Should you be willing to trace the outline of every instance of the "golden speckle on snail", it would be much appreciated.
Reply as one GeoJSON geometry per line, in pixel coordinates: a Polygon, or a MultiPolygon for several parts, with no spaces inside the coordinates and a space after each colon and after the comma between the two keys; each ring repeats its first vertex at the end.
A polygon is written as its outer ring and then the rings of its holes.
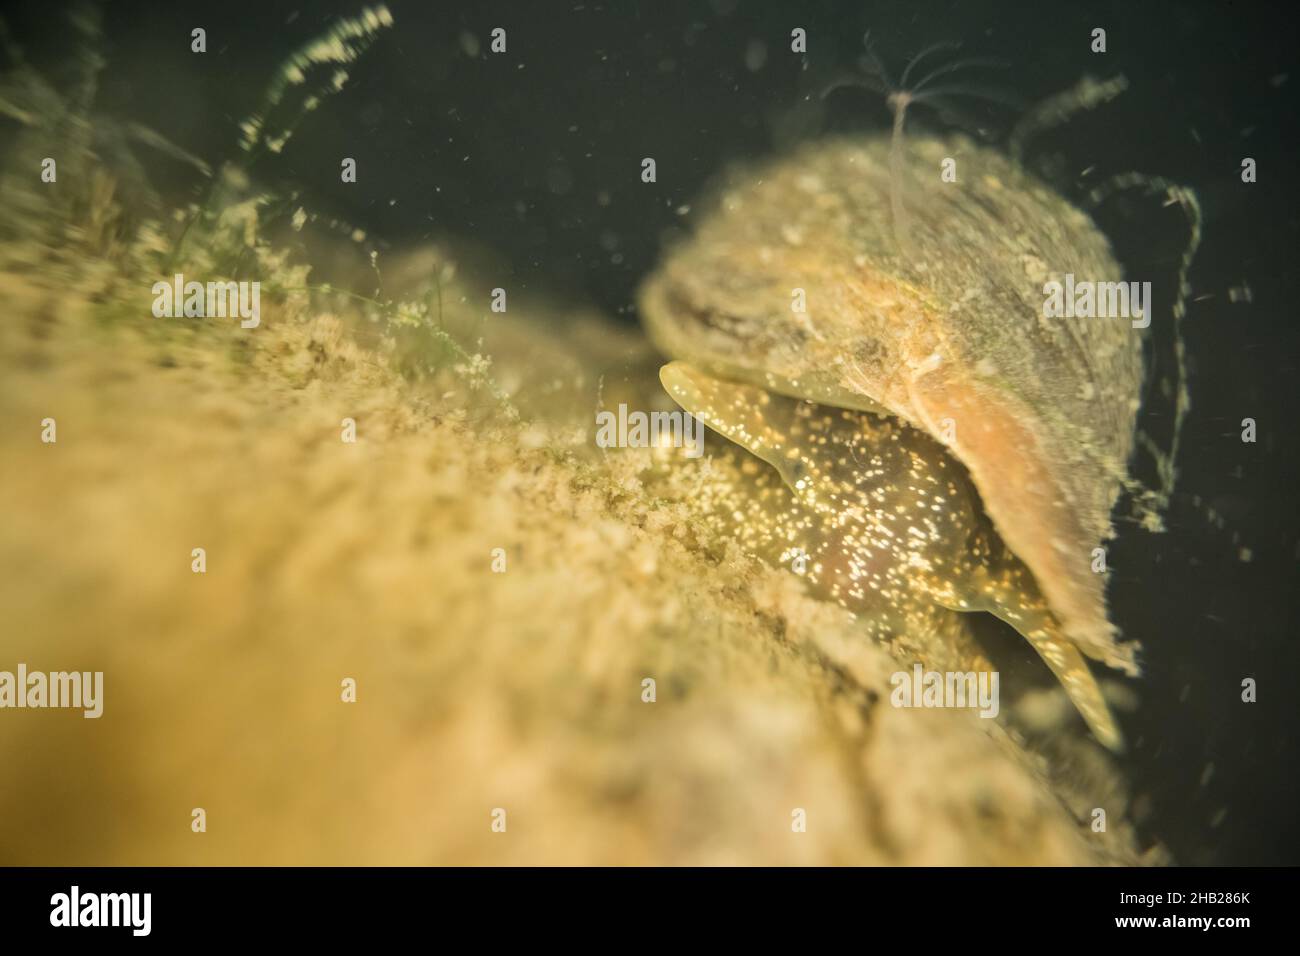
{"type": "Polygon", "coordinates": [[[771,528],[809,556],[809,586],[864,618],[900,622],[919,604],[996,614],[1024,636],[1052,669],[1100,742],[1117,749],[1121,737],[1083,656],[1136,675],[1135,644],[1118,642],[1105,602],[1104,577],[1092,570],[1092,551],[1112,535],[1111,512],[1127,474],[1143,375],[1140,334],[1128,322],[1047,320],[1043,314],[1043,283],[1068,272],[1107,282],[1122,278],[1106,241],[1089,217],[1002,154],[959,137],[910,140],[906,164],[892,163],[889,137],[867,137],[816,142],[777,162],[733,176],[690,240],[673,250],[639,293],[642,318],[656,344],[675,360],[660,375],[671,396],[715,430],[771,465],[794,495],[799,513],[769,514],[771,528]],[[891,222],[900,192],[906,198],[907,242],[900,243],[891,222]],[[946,159],[956,160],[958,182],[941,182],[939,170],[946,159]],[[792,290],[801,290],[807,311],[792,309],[792,290]]]}

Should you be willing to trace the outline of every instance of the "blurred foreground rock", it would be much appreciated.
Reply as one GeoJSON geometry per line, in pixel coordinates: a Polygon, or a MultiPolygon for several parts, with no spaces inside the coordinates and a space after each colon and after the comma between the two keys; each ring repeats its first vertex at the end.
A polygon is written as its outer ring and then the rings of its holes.
{"type": "MultiPolygon", "coordinates": [[[[963,711],[894,710],[889,704],[890,653],[863,641],[842,611],[805,598],[795,577],[695,540],[690,501],[660,498],[643,482],[649,452],[596,452],[590,437],[595,401],[654,400],[654,360],[635,332],[592,318],[557,322],[544,301],[518,297],[507,316],[487,314],[486,283],[461,275],[439,282],[444,321],[462,335],[481,334],[493,377],[524,415],[515,422],[460,360],[417,382],[393,372],[396,346],[347,313],[301,296],[264,293],[262,326],[251,333],[223,320],[152,319],[146,277],[88,263],[55,267],[11,253],[0,284],[8,315],[0,327],[0,496],[6,512],[0,535],[0,668],[104,670],[104,717],[49,710],[0,711],[0,864],[1088,864],[1137,860],[1120,779],[1095,745],[1073,738],[1031,754],[1006,731],[963,711]],[[39,441],[44,418],[57,419],[57,444],[39,441]],[[191,573],[191,550],[206,548],[207,573],[191,573]],[[1092,832],[1092,807],[1107,809],[1108,832],[1092,832]],[[342,419],[356,419],[358,442],[340,441],[342,419]],[[208,832],[191,833],[191,811],[205,808],[208,832]],[[357,680],[357,703],[340,702],[343,679],[357,680]],[[506,833],[492,832],[493,809],[506,810],[506,833]],[[494,548],[505,549],[506,571],[492,572],[494,548]],[[656,682],[656,702],[642,702],[645,679],[656,682]],[[806,815],[806,832],[791,831],[796,810],[806,815]]],[[[391,267],[406,287],[430,270],[417,257],[391,267]]]]}

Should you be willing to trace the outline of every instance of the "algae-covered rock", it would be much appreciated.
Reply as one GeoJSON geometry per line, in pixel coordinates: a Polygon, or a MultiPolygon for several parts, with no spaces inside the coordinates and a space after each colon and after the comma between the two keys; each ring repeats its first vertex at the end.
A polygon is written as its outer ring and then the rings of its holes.
{"type": "MultiPolygon", "coordinates": [[[[1130,858],[1133,850],[1110,768],[1072,777],[1076,806],[1064,805],[1044,762],[969,712],[902,710],[889,706],[889,676],[900,665],[840,609],[808,599],[797,579],[701,532],[687,468],[635,450],[593,454],[589,434],[601,377],[633,390],[636,369],[654,370],[623,333],[609,332],[609,348],[509,350],[549,327],[563,343],[556,308],[487,319],[500,346],[490,370],[503,378],[553,362],[570,398],[549,404],[557,421],[511,413],[531,398],[473,387],[474,362],[456,359],[417,383],[393,370],[396,345],[367,348],[368,321],[304,295],[267,296],[257,330],[218,320],[153,319],[144,275],[94,280],[106,267],[87,262],[83,275],[27,271],[0,276],[11,317],[0,329],[4,529],[0,537],[0,599],[8,611],[0,662],[104,672],[103,717],[53,710],[7,711],[0,723],[4,863],[1083,863],[1130,858]],[[1091,806],[1111,808],[1109,833],[1090,831],[1091,806]],[[57,442],[41,442],[45,418],[57,420],[57,442]],[[191,832],[194,809],[206,811],[206,833],[191,832]],[[193,572],[193,549],[204,548],[206,572],[193,572]],[[355,680],[356,703],[343,702],[345,679],[355,680]],[[493,832],[494,810],[505,810],[506,832],[493,832]],[[344,419],[355,421],[356,442],[343,441],[344,419]]],[[[445,298],[456,321],[478,321],[453,284],[445,298]]],[[[715,475],[744,463],[714,455],[715,475]]]]}

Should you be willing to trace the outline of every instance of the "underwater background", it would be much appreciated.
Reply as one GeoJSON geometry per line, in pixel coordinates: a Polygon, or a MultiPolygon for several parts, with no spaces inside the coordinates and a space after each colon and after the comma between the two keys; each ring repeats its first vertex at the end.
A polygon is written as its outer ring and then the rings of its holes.
{"type": "MultiPolygon", "coordinates": [[[[492,284],[560,303],[536,347],[580,351],[587,336],[606,334],[617,344],[642,340],[634,293],[668,246],[688,230],[690,212],[729,163],[765,157],[826,134],[887,131],[892,117],[881,94],[849,86],[821,96],[836,80],[863,74],[864,34],[895,77],[918,51],[943,40],[961,43],[960,54],[1004,61],[971,83],[1003,91],[1007,104],[954,99],[961,108],[941,116],[917,107],[908,131],[954,129],[1001,144],[1021,111],[1089,75],[1127,77],[1127,92],[1039,137],[1028,162],[1067,196],[1130,169],[1192,187],[1204,211],[1203,240],[1190,272],[1192,295],[1184,325],[1192,397],[1166,531],[1153,535],[1122,519],[1109,554],[1111,615],[1125,635],[1142,640],[1144,671],[1123,724],[1131,746],[1118,765],[1129,782],[1141,845],[1159,841],[1177,863],[1226,865],[1298,863],[1298,564],[1300,560],[1296,454],[1297,236],[1295,31],[1283,9],[1261,4],[1143,3],[519,2],[388,2],[395,24],[349,67],[346,85],[298,125],[279,153],[258,160],[253,182],[335,223],[340,243],[376,251],[381,273],[409,250],[452,240],[485,250],[492,284]],[[508,53],[488,54],[488,33],[498,25],[508,29],[508,53]],[[357,183],[339,183],[339,156],[357,158],[357,183]],[[642,156],[657,159],[658,182],[644,185],[637,174],[642,156]],[[790,53],[789,32],[798,25],[809,33],[807,54],[790,53]],[[1107,29],[1108,52],[1091,54],[1087,37],[1096,26],[1107,29]],[[1256,444],[1239,440],[1246,416],[1259,423],[1256,444]],[[1257,160],[1258,182],[1242,183],[1241,160],[1257,160]],[[1241,702],[1242,679],[1257,680],[1258,702],[1241,702]]],[[[290,52],[361,7],[355,2],[104,3],[95,112],[120,123],[138,123],[214,166],[237,154],[240,126],[290,52]],[[187,38],[196,25],[207,30],[208,53],[193,55],[187,38]]],[[[1129,276],[1173,281],[1189,235],[1181,210],[1137,193],[1109,202],[1095,215],[1129,276]]],[[[76,80],[71,3],[15,3],[2,13],[27,63],[58,84],[76,80]]],[[[148,184],[169,203],[191,203],[205,186],[190,164],[142,150],[148,184]]],[[[1157,370],[1173,361],[1167,301],[1157,301],[1151,352],[1157,370]]],[[[1167,441],[1173,401],[1150,389],[1141,424],[1167,441]]],[[[19,128],[7,115],[0,143],[19,128]]]]}

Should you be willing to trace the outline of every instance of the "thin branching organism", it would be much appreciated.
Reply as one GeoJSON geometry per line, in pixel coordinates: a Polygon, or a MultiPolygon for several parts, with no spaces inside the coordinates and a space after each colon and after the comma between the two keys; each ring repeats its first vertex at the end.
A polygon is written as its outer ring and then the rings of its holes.
{"type": "Polygon", "coordinates": [[[952,97],[966,97],[1014,107],[1020,107],[1019,99],[1004,91],[951,81],[935,86],[934,81],[970,69],[1007,67],[1004,61],[988,57],[967,57],[950,61],[936,67],[909,86],[912,75],[925,60],[940,52],[959,50],[960,44],[953,42],[938,42],[923,49],[911,59],[896,82],[891,79],[889,71],[877,53],[869,32],[863,36],[864,53],[859,74],[832,82],[822,93],[823,99],[838,89],[857,86],[882,95],[893,116],[890,156],[891,184],[891,211],[895,236],[901,248],[910,248],[910,236],[903,191],[903,168],[905,161],[905,126],[908,109],[914,105],[926,105],[935,109],[943,119],[964,125],[959,112],[949,101],[952,97]]]}

